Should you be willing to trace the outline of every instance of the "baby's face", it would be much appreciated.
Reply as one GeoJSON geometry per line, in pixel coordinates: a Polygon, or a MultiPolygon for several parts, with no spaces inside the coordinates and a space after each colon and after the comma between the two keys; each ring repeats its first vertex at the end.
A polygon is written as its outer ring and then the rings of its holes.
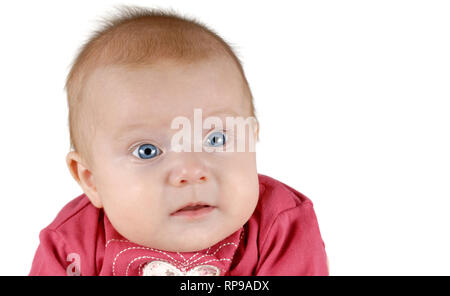
{"type": "MultiPolygon", "coordinates": [[[[256,129],[248,129],[245,152],[207,151],[195,152],[175,151],[171,145],[172,137],[181,130],[171,128],[172,119],[183,116],[190,120],[193,136],[194,130],[194,109],[201,108],[203,119],[209,116],[217,116],[222,119],[225,130],[226,116],[250,116],[249,98],[245,95],[237,68],[230,60],[214,59],[187,65],[166,61],[150,67],[131,68],[122,66],[110,66],[97,69],[89,78],[85,93],[90,105],[96,112],[96,133],[91,145],[94,164],[91,170],[98,195],[94,204],[103,207],[114,228],[126,238],[141,245],[169,251],[194,251],[206,248],[220,241],[244,225],[252,214],[257,204],[259,192],[255,153],[249,150],[249,137],[256,139],[256,129]],[[201,203],[210,206],[201,211],[178,210],[191,203],[201,203]]],[[[222,129],[202,129],[200,138],[191,137],[192,145],[196,142],[203,146],[220,146],[222,129]]],[[[225,145],[236,140],[237,135],[229,133],[225,145]]]]}

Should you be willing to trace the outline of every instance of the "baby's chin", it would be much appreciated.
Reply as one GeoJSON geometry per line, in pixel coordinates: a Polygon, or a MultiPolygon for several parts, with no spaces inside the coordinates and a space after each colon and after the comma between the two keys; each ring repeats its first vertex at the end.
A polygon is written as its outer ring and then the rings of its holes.
{"type": "Polygon", "coordinates": [[[237,216],[234,217],[226,215],[221,215],[219,211],[215,219],[213,219],[200,227],[185,228],[184,231],[175,231],[171,234],[167,235],[164,240],[159,241],[164,243],[159,249],[175,252],[192,252],[204,250],[215,245],[228,237],[240,229],[249,219],[248,215],[237,216]]]}
{"type": "Polygon", "coordinates": [[[240,227],[235,228],[222,229],[218,231],[212,231],[204,230],[202,234],[197,233],[187,234],[189,233],[181,234],[174,234],[166,238],[168,239],[161,240],[157,242],[151,243],[153,242],[143,243],[149,247],[156,248],[156,249],[168,251],[173,252],[194,252],[206,249],[213,246],[226,238],[230,235],[237,231],[240,227]]]}
{"type": "Polygon", "coordinates": [[[179,229],[167,228],[160,232],[150,236],[152,239],[141,239],[138,237],[127,236],[124,232],[122,235],[131,241],[142,246],[159,250],[173,252],[194,252],[206,249],[215,245],[240,229],[242,223],[236,223],[225,225],[228,223],[214,223],[214,222],[207,225],[203,225],[200,227],[185,228],[184,231],[179,231],[179,229]]]}
{"type": "Polygon", "coordinates": [[[169,244],[160,248],[160,249],[172,252],[194,252],[206,249],[213,246],[220,241],[224,239],[225,238],[219,238],[221,239],[213,240],[211,239],[199,241],[199,240],[188,242],[184,241],[183,243],[175,244],[169,244]]]}

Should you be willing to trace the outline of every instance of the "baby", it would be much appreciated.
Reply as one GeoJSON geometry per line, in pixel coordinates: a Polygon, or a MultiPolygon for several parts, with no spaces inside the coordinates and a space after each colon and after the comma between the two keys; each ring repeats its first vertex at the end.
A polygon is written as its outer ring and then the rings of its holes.
{"type": "Polygon", "coordinates": [[[277,180],[257,173],[254,146],[259,130],[250,89],[239,60],[226,42],[200,22],[170,12],[125,6],[118,15],[106,20],[104,27],[97,31],[81,49],[73,64],[66,83],[68,99],[71,149],[66,158],[70,172],[84,192],[65,206],[50,225],[40,232],[40,242],[29,275],[328,275],[327,258],[312,203],[306,196],[277,180]]]}

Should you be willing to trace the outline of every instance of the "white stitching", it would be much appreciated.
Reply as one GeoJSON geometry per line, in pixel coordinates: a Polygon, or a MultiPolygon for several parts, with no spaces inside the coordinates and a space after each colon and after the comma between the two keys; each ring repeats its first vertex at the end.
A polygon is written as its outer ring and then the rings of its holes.
{"type": "Polygon", "coordinates": [[[110,239],[110,241],[109,239],[105,245],[105,248],[108,247],[109,243],[114,241],[121,242],[128,242],[132,243],[128,240],[116,239],[110,239]]]}
{"type": "Polygon", "coordinates": [[[226,246],[229,245],[233,245],[237,248],[238,246],[233,242],[229,242],[231,243],[226,243],[219,246],[214,252],[215,253],[209,254],[205,253],[204,255],[191,262],[188,266],[189,266],[193,263],[194,263],[199,260],[207,256],[214,256],[221,248],[226,246]]]}
{"type": "Polygon", "coordinates": [[[178,252],[177,253],[184,261],[185,263],[186,261],[186,260],[182,254],[178,252]]]}
{"type": "Polygon", "coordinates": [[[211,248],[212,247],[209,247],[206,252],[205,254],[208,254],[211,248]]]}
{"type": "Polygon", "coordinates": [[[130,250],[139,250],[137,249],[144,250],[150,250],[158,252],[163,254],[167,256],[176,262],[182,264],[182,262],[180,262],[172,257],[166,253],[162,251],[150,248],[144,247],[129,247],[131,248],[124,249],[118,253],[114,259],[113,264],[113,275],[115,275],[115,266],[117,259],[122,253],[127,251],[130,250]]]}
{"type": "MultiPolygon", "coordinates": [[[[190,257],[190,258],[186,260],[186,264],[188,264],[189,261],[193,258],[199,254],[199,252],[196,252],[195,254],[190,257]]],[[[209,248],[208,249],[209,251],[209,248]]]]}
{"type": "MultiPolygon", "coordinates": [[[[189,258],[190,259],[185,260],[185,264],[189,264],[189,261],[194,258],[198,255],[200,254],[200,252],[196,252],[196,253],[189,258]]],[[[211,247],[209,247],[206,252],[205,254],[209,254],[207,253],[210,251],[211,247]]]]}
{"type": "Polygon", "coordinates": [[[142,266],[144,264],[150,263],[148,262],[142,262],[139,266],[138,271],[138,275],[141,276],[143,275],[142,266]]]}

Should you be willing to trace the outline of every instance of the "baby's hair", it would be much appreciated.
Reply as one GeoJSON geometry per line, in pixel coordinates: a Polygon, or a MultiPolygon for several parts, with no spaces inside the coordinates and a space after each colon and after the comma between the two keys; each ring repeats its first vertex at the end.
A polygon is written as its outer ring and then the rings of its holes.
{"type": "Polygon", "coordinates": [[[193,63],[197,61],[213,57],[229,57],[236,65],[242,77],[244,90],[249,99],[251,116],[256,116],[251,92],[240,61],[229,44],[222,39],[219,35],[197,20],[183,16],[170,9],[163,10],[146,8],[134,6],[119,6],[117,14],[100,19],[102,26],[92,34],[80,48],[73,62],[65,84],[65,89],[67,93],[69,116],[70,148],[80,153],[88,163],[92,160],[88,144],[95,131],[94,125],[90,120],[93,116],[94,111],[84,107],[83,88],[90,73],[98,67],[109,65],[120,65],[133,66],[150,65],[162,59],[171,59],[185,63],[193,63]]]}

